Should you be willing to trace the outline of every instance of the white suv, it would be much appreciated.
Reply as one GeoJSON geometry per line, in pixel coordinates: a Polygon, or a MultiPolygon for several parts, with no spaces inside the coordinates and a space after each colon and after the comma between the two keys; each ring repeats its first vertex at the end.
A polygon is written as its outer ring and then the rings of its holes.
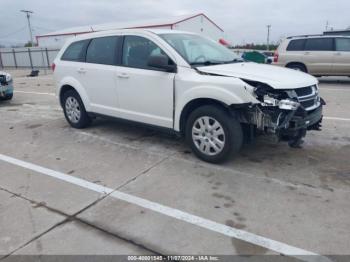
{"type": "Polygon", "coordinates": [[[289,141],[290,146],[299,146],[307,130],[319,129],[322,118],[322,101],[318,94],[318,83],[316,78],[304,73],[268,65],[244,62],[231,51],[213,41],[196,34],[169,30],[120,30],[88,34],[74,38],[63,47],[54,62],[53,67],[57,88],[57,93],[66,118],[70,125],[76,128],[83,128],[89,125],[93,117],[104,115],[164,128],[185,136],[186,140],[196,155],[203,160],[216,163],[239,151],[245,138],[250,139],[259,133],[274,133],[282,140],[289,141]]]}

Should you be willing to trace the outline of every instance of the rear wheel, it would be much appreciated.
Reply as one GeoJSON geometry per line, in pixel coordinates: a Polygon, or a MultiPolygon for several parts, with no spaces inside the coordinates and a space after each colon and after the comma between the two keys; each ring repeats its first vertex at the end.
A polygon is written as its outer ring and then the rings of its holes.
{"type": "Polygon", "coordinates": [[[66,91],[63,95],[62,103],[65,117],[68,122],[72,127],[80,129],[89,126],[91,122],[91,118],[89,116],[86,111],[83,103],[79,95],[76,91],[72,90],[66,91]]]}
{"type": "Polygon", "coordinates": [[[220,163],[239,151],[243,143],[243,134],[241,125],[236,119],[223,109],[217,106],[208,105],[197,108],[192,112],[187,120],[185,134],[187,142],[195,154],[202,160],[213,163],[220,163]]]}
{"type": "Polygon", "coordinates": [[[306,74],[307,70],[306,67],[302,64],[290,64],[285,67],[298,71],[305,72],[306,74]]]}

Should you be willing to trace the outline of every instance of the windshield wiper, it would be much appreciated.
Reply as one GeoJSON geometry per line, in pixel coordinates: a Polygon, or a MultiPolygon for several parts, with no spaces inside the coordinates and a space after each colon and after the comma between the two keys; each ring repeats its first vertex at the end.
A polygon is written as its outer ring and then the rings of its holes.
{"type": "Polygon", "coordinates": [[[217,61],[213,61],[207,60],[209,61],[199,62],[193,62],[189,64],[192,66],[199,66],[204,65],[202,66],[216,65],[221,64],[224,62],[217,61]]]}
{"type": "Polygon", "coordinates": [[[244,59],[236,58],[234,59],[233,60],[224,62],[225,64],[236,63],[245,62],[244,59]]]}
{"type": "Polygon", "coordinates": [[[244,62],[244,60],[239,58],[235,58],[235,59],[228,61],[210,61],[210,60],[202,62],[193,62],[189,64],[192,66],[206,66],[213,65],[226,64],[235,63],[244,62]]]}

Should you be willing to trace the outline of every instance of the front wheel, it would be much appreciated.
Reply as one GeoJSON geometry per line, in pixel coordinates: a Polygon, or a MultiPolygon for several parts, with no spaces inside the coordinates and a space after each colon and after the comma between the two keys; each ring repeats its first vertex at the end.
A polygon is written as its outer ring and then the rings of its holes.
{"type": "Polygon", "coordinates": [[[231,156],[239,151],[243,143],[243,134],[241,125],[236,118],[231,115],[223,109],[217,106],[207,105],[198,108],[193,111],[188,118],[185,132],[186,140],[195,154],[201,159],[207,162],[218,163],[225,161],[231,156]]]}
{"type": "Polygon", "coordinates": [[[72,127],[80,129],[89,126],[91,122],[91,119],[86,111],[83,103],[79,95],[76,91],[72,90],[69,90],[63,94],[63,102],[62,104],[65,117],[68,122],[72,127]]]}

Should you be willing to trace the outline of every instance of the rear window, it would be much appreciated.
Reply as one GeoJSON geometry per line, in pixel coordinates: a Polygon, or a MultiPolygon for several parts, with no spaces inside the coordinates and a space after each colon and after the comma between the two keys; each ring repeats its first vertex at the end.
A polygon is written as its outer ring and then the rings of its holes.
{"type": "Polygon", "coordinates": [[[82,40],[84,41],[80,41],[72,43],[66,50],[63,55],[62,54],[61,60],[68,61],[72,61],[83,62],[84,60],[84,56],[87,44],[88,44],[89,40],[82,40]]]}
{"type": "Polygon", "coordinates": [[[333,38],[313,38],[311,39],[307,39],[305,45],[305,50],[308,51],[333,51],[333,38]]]}
{"type": "Polygon", "coordinates": [[[88,47],[86,57],[86,62],[89,63],[103,64],[108,65],[112,65],[116,64],[117,57],[116,54],[116,50],[119,37],[115,36],[110,36],[112,37],[104,37],[92,39],[88,47]]]}
{"type": "Polygon", "coordinates": [[[350,38],[336,38],[336,51],[350,51],[350,38]]]}
{"type": "Polygon", "coordinates": [[[300,39],[296,40],[291,40],[287,48],[287,51],[302,51],[304,50],[305,40],[306,39],[300,39]]]}

